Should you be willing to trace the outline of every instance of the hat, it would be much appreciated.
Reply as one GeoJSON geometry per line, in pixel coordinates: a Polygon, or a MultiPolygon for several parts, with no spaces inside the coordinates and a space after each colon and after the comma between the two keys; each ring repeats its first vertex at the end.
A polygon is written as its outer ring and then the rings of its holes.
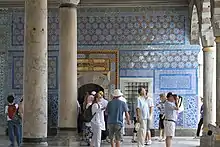
{"type": "Polygon", "coordinates": [[[104,95],[103,91],[99,91],[98,94],[100,94],[102,97],[104,95]]]}
{"type": "Polygon", "coordinates": [[[115,89],[112,95],[114,96],[112,97],[118,97],[123,96],[123,93],[119,90],[121,89],[115,89]]]}
{"type": "Polygon", "coordinates": [[[92,95],[96,95],[96,92],[94,91],[91,92],[92,95]]]}

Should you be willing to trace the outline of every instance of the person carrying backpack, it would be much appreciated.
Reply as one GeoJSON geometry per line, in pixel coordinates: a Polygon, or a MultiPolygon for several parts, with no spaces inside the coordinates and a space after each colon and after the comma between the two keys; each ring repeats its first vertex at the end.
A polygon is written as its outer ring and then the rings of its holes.
{"type": "Polygon", "coordinates": [[[92,137],[93,135],[91,125],[91,121],[93,117],[92,112],[92,99],[90,97],[86,97],[84,105],[85,105],[85,109],[83,111],[84,113],[83,114],[84,130],[83,130],[85,142],[88,146],[90,146],[92,137]]]}
{"type": "Polygon", "coordinates": [[[15,147],[15,137],[16,135],[16,139],[18,147],[22,146],[21,145],[22,136],[21,127],[22,124],[21,117],[19,114],[18,110],[19,108],[18,104],[15,104],[14,101],[14,97],[13,95],[9,95],[7,98],[8,104],[5,108],[5,112],[7,116],[8,128],[8,132],[9,138],[11,145],[10,143],[10,147],[15,147]]]}

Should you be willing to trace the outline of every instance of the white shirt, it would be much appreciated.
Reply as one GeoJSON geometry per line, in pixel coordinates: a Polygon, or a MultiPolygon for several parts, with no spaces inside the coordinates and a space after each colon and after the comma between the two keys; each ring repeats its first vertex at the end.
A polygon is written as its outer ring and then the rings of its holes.
{"type": "Polygon", "coordinates": [[[101,130],[105,130],[105,126],[104,115],[104,110],[102,110],[103,107],[96,103],[95,102],[92,106],[92,114],[96,113],[92,119],[91,122],[95,124],[100,127],[101,130]]]}
{"type": "Polygon", "coordinates": [[[140,118],[144,120],[147,120],[149,117],[149,106],[148,102],[146,98],[142,96],[139,96],[137,99],[136,108],[140,109],[140,114],[141,112],[140,116],[141,114],[140,118]]]}
{"type": "Polygon", "coordinates": [[[149,106],[150,107],[154,107],[153,99],[149,97],[146,99],[149,106]]]}
{"type": "MultiPolygon", "coordinates": [[[[8,104],[5,108],[5,113],[7,116],[7,121],[10,121],[11,120],[8,115],[8,104]]],[[[18,109],[18,104],[15,104],[16,109],[18,109]]]]}
{"type": "Polygon", "coordinates": [[[103,108],[106,108],[108,104],[108,101],[106,99],[102,98],[101,97],[99,104],[102,105],[103,108]]]}

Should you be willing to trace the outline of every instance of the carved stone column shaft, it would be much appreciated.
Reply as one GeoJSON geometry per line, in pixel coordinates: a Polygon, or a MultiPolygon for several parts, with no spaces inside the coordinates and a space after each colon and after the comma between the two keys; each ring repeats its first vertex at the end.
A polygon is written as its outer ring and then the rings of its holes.
{"type": "Polygon", "coordinates": [[[47,0],[25,0],[25,38],[24,61],[24,83],[23,87],[24,99],[23,138],[23,143],[45,143],[47,138],[47,104],[48,88],[47,84],[48,76],[48,65],[47,42],[47,0]]]}
{"type": "Polygon", "coordinates": [[[204,65],[203,74],[204,81],[203,82],[203,88],[204,106],[204,128],[207,128],[209,123],[211,123],[215,122],[214,117],[215,116],[211,115],[215,110],[213,110],[212,106],[213,104],[213,90],[212,92],[213,85],[214,65],[214,51],[215,47],[205,47],[203,50],[203,61],[204,65]]]}
{"type": "Polygon", "coordinates": [[[74,3],[68,2],[70,3],[62,3],[60,6],[60,94],[59,115],[59,127],[62,131],[62,129],[66,130],[73,129],[77,128],[77,90],[78,92],[77,85],[77,12],[76,5],[79,3],[74,3]]]}

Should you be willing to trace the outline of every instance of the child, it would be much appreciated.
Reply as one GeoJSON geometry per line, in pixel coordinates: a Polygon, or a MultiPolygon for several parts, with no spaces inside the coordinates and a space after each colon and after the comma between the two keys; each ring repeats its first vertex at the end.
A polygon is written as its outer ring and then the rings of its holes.
{"type": "Polygon", "coordinates": [[[19,115],[18,108],[19,107],[17,103],[16,105],[14,102],[14,97],[13,95],[9,95],[7,98],[8,104],[5,108],[5,113],[7,116],[8,128],[8,132],[10,143],[11,141],[10,147],[14,147],[15,145],[14,140],[16,135],[17,143],[18,147],[22,146],[21,145],[22,136],[21,127],[22,122],[21,121],[21,116],[19,115]]]}
{"type": "Polygon", "coordinates": [[[165,94],[160,94],[160,101],[158,105],[157,104],[157,108],[158,108],[160,112],[159,119],[159,125],[160,139],[159,140],[160,142],[165,141],[164,130],[164,115],[165,117],[164,112],[164,105],[166,101],[166,97],[165,94]]]}

